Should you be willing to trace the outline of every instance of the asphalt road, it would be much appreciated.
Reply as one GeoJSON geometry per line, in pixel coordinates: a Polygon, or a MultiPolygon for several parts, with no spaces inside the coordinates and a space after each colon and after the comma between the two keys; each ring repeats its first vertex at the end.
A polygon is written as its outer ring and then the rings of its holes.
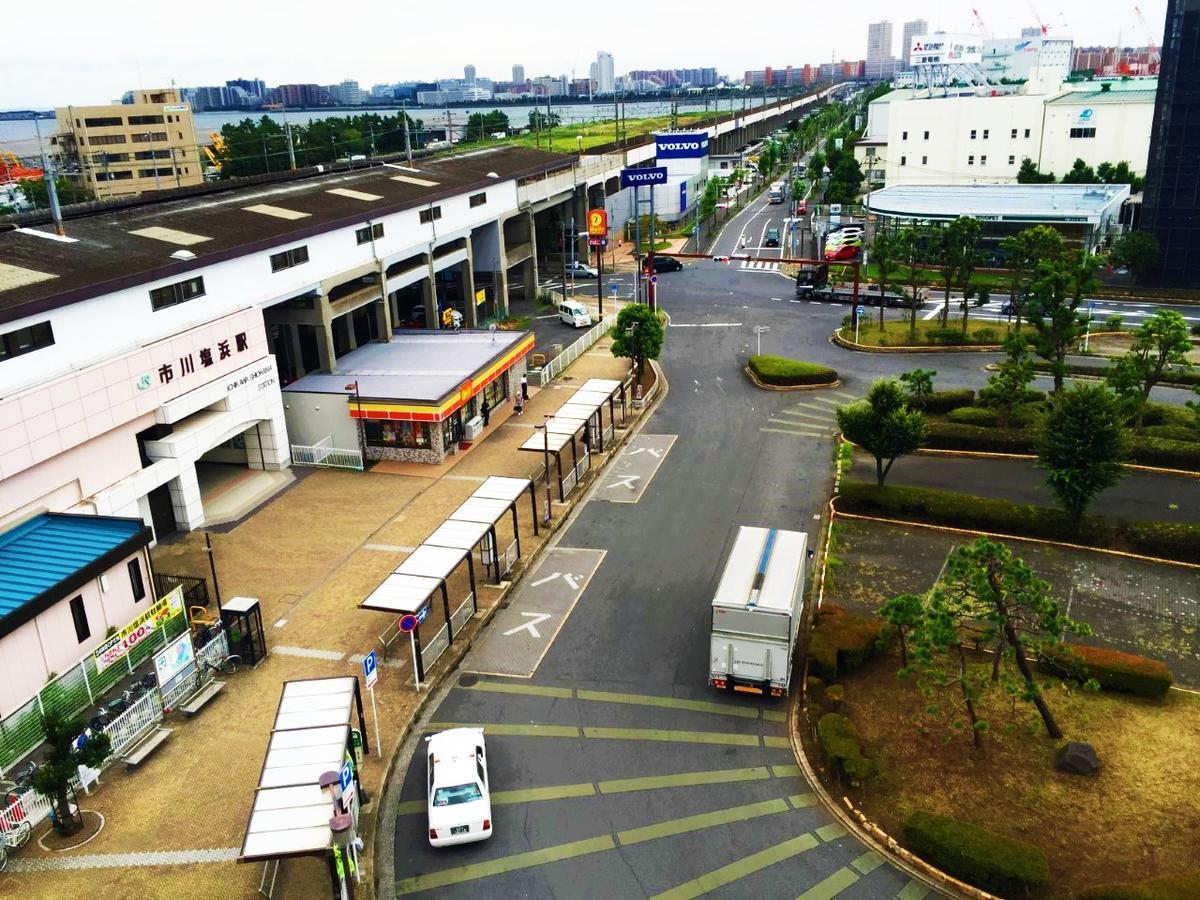
{"type": "MultiPolygon", "coordinates": [[[[926,891],[844,834],[813,801],[787,746],[784,702],[728,695],[707,688],[709,602],[723,557],[738,525],[770,525],[816,533],[831,483],[835,406],[863,394],[874,378],[918,367],[938,370],[937,385],[984,385],[993,354],[857,354],[830,344],[829,335],[846,313],[846,307],[793,301],[791,281],[769,269],[698,261],[659,280],[659,303],[672,319],[661,357],[670,392],[643,426],[638,444],[661,452],[652,467],[620,457],[548,554],[511,597],[509,628],[494,628],[462,664],[463,677],[430,706],[424,734],[458,723],[482,724],[488,736],[495,830],[488,842],[434,851],[426,840],[423,758],[419,751],[396,774],[400,814],[380,826],[394,835],[394,879],[383,890],[437,896],[607,897],[680,896],[846,898],[923,897],[926,891]],[[779,393],[756,390],[742,372],[760,337],[763,351],[826,363],[838,369],[843,384],[832,392],[779,393]],[[545,586],[570,574],[575,593],[549,601],[545,586]],[[645,477],[634,497],[623,493],[615,478],[645,477]],[[498,678],[497,657],[506,671],[531,672],[531,678],[498,678]],[[573,549],[581,552],[578,571],[560,557],[573,549]]],[[[717,248],[738,241],[743,227],[761,228],[769,211],[757,200],[725,229],[717,248]]]]}

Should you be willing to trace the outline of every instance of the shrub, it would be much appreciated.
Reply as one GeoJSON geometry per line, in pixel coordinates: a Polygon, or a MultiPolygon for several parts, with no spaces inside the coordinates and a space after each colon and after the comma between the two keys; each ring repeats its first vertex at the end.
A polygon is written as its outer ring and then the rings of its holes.
{"type": "Polygon", "coordinates": [[[918,521],[931,524],[1121,550],[1200,564],[1200,524],[1177,522],[1151,521],[1137,522],[1086,515],[1076,523],[1059,509],[1028,505],[963,493],[905,486],[878,486],[863,482],[843,481],[837,504],[838,511],[918,521]]]}
{"type": "Polygon", "coordinates": [[[946,417],[950,422],[985,427],[996,427],[999,422],[999,414],[994,410],[981,407],[961,407],[950,411],[946,417]]]}
{"type": "Polygon", "coordinates": [[[1174,441],[1191,442],[1200,441],[1200,431],[1189,426],[1173,425],[1157,425],[1144,427],[1141,434],[1145,437],[1158,438],[1174,441]]]}
{"type": "Polygon", "coordinates": [[[968,336],[959,329],[953,328],[931,328],[926,331],[927,340],[931,343],[941,345],[960,345],[967,344],[969,340],[968,336]]]}
{"type": "Polygon", "coordinates": [[[814,674],[830,683],[838,677],[859,667],[873,655],[884,632],[885,623],[880,620],[848,612],[834,604],[826,604],[814,616],[813,626],[808,645],[808,654],[814,674]]]}
{"type": "Polygon", "coordinates": [[[1171,405],[1150,401],[1146,406],[1143,420],[1143,424],[1148,426],[1173,425],[1194,428],[1196,423],[1195,414],[1185,407],[1171,405]]]}
{"type": "Polygon", "coordinates": [[[929,813],[919,811],[910,815],[904,825],[905,843],[909,850],[949,874],[984,890],[1004,896],[1022,895],[1045,884],[1049,874],[1048,864],[1041,850],[1029,843],[994,833],[973,824],[929,813]]]}
{"type": "Polygon", "coordinates": [[[927,414],[943,414],[960,407],[973,405],[976,393],[970,389],[956,389],[952,390],[936,391],[926,398],[921,407],[927,414]]]}
{"type": "Polygon", "coordinates": [[[928,425],[925,446],[936,449],[959,450],[1019,454],[1033,454],[1036,440],[1032,432],[1016,428],[984,427],[956,422],[946,422],[930,421],[928,425]]]}
{"type": "Polygon", "coordinates": [[[1115,331],[1121,330],[1123,326],[1123,317],[1119,314],[1111,314],[1105,317],[1104,324],[1106,330],[1115,331]]]}
{"type": "Polygon", "coordinates": [[[828,366],[764,354],[751,356],[748,365],[762,383],[783,386],[829,384],[837,380],[837,372],[828,366]]]}
{"type": "Polygon", "coordinates": [[[822,747],[830,761],[836,765],[840,771],[853,780],[862,780],[876,776],[880,772],[877,763],[863,755],[859,737],[853,726],[845,716],[833,712],[822,715],[818,721],[817,734],[822,747]]]}
{"type": "Polygon", "coordinates": [[[1174,680],[1166,664],[1157,660],[1111,649],[1080,645],[1070,645],[1066,647],[1048,648],[1043,654],[1042,665],[1049,670],[1082,680],[1095,679],[1102,689],[1125,692],[1147,697],[1163,697],[1174,680]]]}
{"type": "Polygon", "coordinates": [[[1144,435],[1133,435],[1129,442],[1129,461],[1142,465],[1163,467],[1194,471],[1200,471],[1200,447],[1194,438],[1189,441],[1172,440],[1144,435]]]}
{"type": "Polygon", "coordinates": [[[1045,410],[1044,400],[1036,400],[1015,405],[1010,413],[1009,424],[1015,429],[1026,429],[1034,427],[1038,424],[1045,410]]]}
{"type": "Polygon", "coordinates": [[[1075,895],[1078,900],[1192,900],[1200,895],[1200,871],[1180,875],[1159,877],[1138,882],[1105,884],[1088,887],[1075,895]]]}
{"type": "Polygon", "coordinates": [[[972,342],[982,344],[996,344],[1000,342],[998,332],[995,328],[989,327],[976,329],[972,336],[972,342]]]}
{"type": "MultiPolygon", "coordinates": [[[[1200,384],[1200,370],[1183,370],[1176,368],[1169,368],[1165,373],[1160,383],[1170,385],[1194,386],[1200,384]]],[[[1111,367],[1095,362],[1094,364],[1069,364],[1065,366],[1066,375],[1083,375],[1103,378],[1111,367]]],[[[1043,361],[1038,361],[1034,363],[1035,372],[1048,373],[1052,371],[1050,364],[1043,361]]]]}
{"type": "Polygon", "coordinates": [[[1200,323],[1192,324],[1190,331],[1193,336],[1200,336],[1200,323]]]}

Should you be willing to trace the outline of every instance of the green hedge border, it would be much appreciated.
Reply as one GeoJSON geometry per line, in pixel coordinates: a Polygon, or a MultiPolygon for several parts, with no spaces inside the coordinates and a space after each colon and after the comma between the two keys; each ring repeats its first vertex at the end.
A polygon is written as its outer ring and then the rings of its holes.
{"type": "Polygon", "coordinates": [[[904,839],[908,849],[945,872],[975,886],[1005,897],[1022,896],[1045,885],[1049,877],[1049,866],[1043,852],[1033,844],[998,834],[971,823],[922,811],[911,813],[904,825],[904,839]]]}
{"type": "Polygon", "coordinates": [[[767,354],[751,355],[747,364],[749,369],[760,382],[771,387],[830,386],[838,381],[838,373],[829,366],[767,354]]]}

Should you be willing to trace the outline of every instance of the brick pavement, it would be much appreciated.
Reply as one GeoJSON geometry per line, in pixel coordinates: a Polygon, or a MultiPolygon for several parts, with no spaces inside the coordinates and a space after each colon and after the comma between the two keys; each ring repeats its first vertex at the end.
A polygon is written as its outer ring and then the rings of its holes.
{"type": "MultiPolygon", "coordinates": [[[[440,477],[313,470],[235,526],[211,535],[222,596],[251,595],[261,599],[269,645],[288,649],[271,655],[256,669],[229,676],[226,690],[192,720],[171,718],[172,738],[138,770],[127,774],[119,763],[105,770],[100,787],[81,799],[81,807],[101,812],[106,827],[82,848],[59,853],[44,851],[33,841],[12,856],[8,870],[0,875],[0,894],[17,893],[26,898],[103,895],[116,897],[233,898],[255,896],[263,866],[235,864],[283,681],[291,679],[353,674],[390,619],[355,607],[407,554],[397,548],[416,547],[488,475],[533,476],[542,470],[539,455],[516,449],[545,415],[563,404],[567,388],[591,377],[620,378],[628,374],[628,362],[607,356],[607,339],[579,359],[557,383],[532,396],[523,416],[500,423],[456,465],[438,472],[440,477]]],[[[362,774],[369,795],[376,796],[385,778],[385,761],[396,749],[421,700],[411,687],[411,664],[396,652],[382,671],[376,697],[385,757],[367,756],[362,774]]],[[[208,577],[203,536],[193,534],[153,552],[157,571],[208,577]]],[[[301,858],[281,866],[276,897],[328,896],[324,864],[301,858]]],[[[546,529],[535,539],[527,503],[518,508],[524,564],[549,535],[546,529]]],[[[479,572],[479,608],[493,607],[508,589],[485,585],[479,572]]],[[[448,653],[426,674],[436,680],[456,661],[460,653],[448,653]]],[[[376,803],[363,809],[367,848],[371,848],[376,803]]],[[[466,575],[451,579],[451,598],[466,596],[466,575]]],[[[569,508],[555,503],[554,519],[561,522],[569,508]]],[[[464,635],[470,638],[480,625],[472,620],[464,635]]],[[[366,710],[373,748],[375,723],[366,710]]],[[[512,526],[501,524],[502,543],[512,526]]],[[[369,859],[363,886],[369,892],[369,859]]]]}

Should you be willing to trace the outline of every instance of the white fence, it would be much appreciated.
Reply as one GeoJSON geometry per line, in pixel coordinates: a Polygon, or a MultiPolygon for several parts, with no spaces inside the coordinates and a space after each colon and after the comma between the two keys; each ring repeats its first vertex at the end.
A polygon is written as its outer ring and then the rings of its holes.
{"type": "Polygon", "coordinates": [[[152,690],[136,701],[126,710],[102,729],[109,737],[111,742],[111,759],[121,756],[159,723],[163,718],[162,700],[157,690],[152,690]]]}
{"type": "MultiPolygon", "coordinates": [[[[28,790],[16,798],[14,802],[0,809],[0,832],[8,830],[26,821],[34,828],[49,816],[52,808],[52,801],[38,791],[28,790]]],[[[77,793],[83,789],[79,777],[71,778],[71,786],[77,793]]]]}
{"type": "Polygon", "coordinates": [[[444,625],[421,649],[422,666],[426,674],[449,645],[448,627],[444,625]]]}
{"type": "Polygon", "coordinates": [[[180,678],[178,682],[162,695],[164,714],[173,710],[214,679],[214,667],[228,656],[228,638],[223,629],[218,634],[196,652],[196,662],[188,672],[180,678]]]}
{"type": "Polygon", "coordinates": [[[452,613],[451,620],[455,634],[459,632],[469,621],[474,612],[474,593],[470,593],[458,608],[452,613]]]}
{"type": "Polygon", "coordinates": [[[538,373],[539,386],[545,386],[598,341],[616,325],[617,315],[609,315],[551,360],[540,370],[533,370],[538,373]]]}
{"type": "Polygon", "coordinates": [[[313,445],[291,445],[292,462],[296,465],[302,465],[362,471],[364,466],[362,453],[358,450],[333,447],[331,437],[327,436],[313,445]]]}

